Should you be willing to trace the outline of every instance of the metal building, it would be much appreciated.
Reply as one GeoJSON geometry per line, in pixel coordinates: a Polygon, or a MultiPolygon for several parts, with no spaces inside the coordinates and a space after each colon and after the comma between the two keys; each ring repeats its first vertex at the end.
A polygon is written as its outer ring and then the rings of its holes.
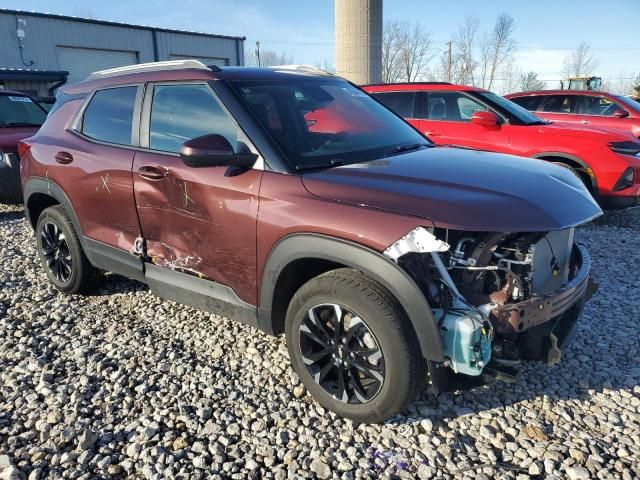
{"type": "Polygon", "coordinates": [[[49,96],[60,84],[81,81],[94,71],[137,63],[192,58],[200,60],[206,64],[229,65],[244,65],[244,37],[240,37],[176,30],[51,14],[5,9],[0,9],[0,88],[20,90],[40,96],[49,96]]]}
{"type": "Polygon", "coordinates": [[[335,0],[336,71],[337,74],[346,78],[357,84],[365,84],[381,82],[382,77],[382,38],[383,0],[335,0]]]}

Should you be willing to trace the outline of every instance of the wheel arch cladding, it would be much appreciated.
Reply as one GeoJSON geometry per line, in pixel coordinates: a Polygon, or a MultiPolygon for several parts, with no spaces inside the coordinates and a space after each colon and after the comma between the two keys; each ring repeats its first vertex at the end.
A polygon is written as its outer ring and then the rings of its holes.
{"type": "Polygon", "coordinates": [[[32,177],[25,182],[24,189],[24,200],[26,213],[31,224],[34,229],[41,212],[48,207],[54,205],[58,204],[63,207],[80,239],[82,239],[80,225],[77,217],[69,199],[61,188],[51,180],[39,177],[32,177]]]}
{"type": "Polygon", "coordinates": [[[375,251],[354,243],[317,234],[293,234],[282,239],[273,247],[266,261],[260,291],[259,323],[261,329],[276,334],[282,332],[287,305],[297,288],[293,289],[286,285],[287,275],[298,270],[306,262],[310,262],[311,271],[304,276],[312,275],[307,280],[317,275],[336,268],[350,267],[362,272],[383,286],[399,301],[411,324],[418,340],[424,358],[439,362],[444,360],[438,330],[426,299],[413,279],[395,263],[375,251]]]}
{"type": "Polygon", "coordinates": [[[592,192],[597,192],[597,180],[586,172],[586,169],[591,169],[591,167],[585,162],[579,158],[569,154],[561,152],[542,152],[535,155],[531,158],[553,162],[564,163],[574,168],[578,169],[579,173],[583,174],[584,178],[589,181],[592,192]]]}

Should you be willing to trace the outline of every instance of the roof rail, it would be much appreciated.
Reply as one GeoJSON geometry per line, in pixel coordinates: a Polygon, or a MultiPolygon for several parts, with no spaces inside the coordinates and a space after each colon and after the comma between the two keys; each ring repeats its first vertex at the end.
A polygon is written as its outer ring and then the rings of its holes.
{"type": "Polygon", "coordinates": [[[288,70],[295,71],[303,73],[313,73],[321,75],[334,75],[327,71],[311,65],[299,64],[292,64],[290,65],[281,65],[269,66],[268,68],[279,70],[288,70]]]}
{"type": "Polygon", "coordinates": [[[183,60],[177,60],[137,64],[120,67],[98,71],[91,74],[87,77],[87,80],[112,77],[126,74],[148,72],[154,71],[192,68],[209,70],[211,68],[204,65],[201,61],[190,59],[183,60]]]}

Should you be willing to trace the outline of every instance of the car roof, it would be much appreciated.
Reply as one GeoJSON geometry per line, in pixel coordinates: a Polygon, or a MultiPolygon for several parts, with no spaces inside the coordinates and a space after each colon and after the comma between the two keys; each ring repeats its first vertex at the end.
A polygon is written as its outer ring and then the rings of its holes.
{"type": "Polygon", "coordinates": [[[549,95],[551,94],[556,95],[560,94],[565,95],[593,95],[610,96],[614,96],[607,92],[588,90],[562,90],[556,89],[554,90],[545,90],[531,91],[511,93],[504,96],[507,98],[525,96],[530,96],[549,95]]]}
{"type": "Polygon", "coordinates": [[[487,92],[487,90],[477,87],[465,85],[458,85],[445,82],[408,82],[404,83],[400,82],[395,83],[373,84],[361,86],[364,90],[373,92],[390,91],[423,90],[459,91],[464,91],[487,92]]]}
{"type": "Polygon", "coordinates": [[[340,78],[310,67],[299,66],[263,67],[222,67],[213,66],[196,68],[192,67],[182,68],[159,69],[146,71],[125,71],[120,74],[102,76],[94,74],[87,79],[81,82],[60,87],[62,92],[70,95],[90,92],[98,88],[148,82],[191,80],[206,80],[253,81],[274,81],[289,78],[294,75],[298,78],[304,77],[311,78],[340,78]]]}

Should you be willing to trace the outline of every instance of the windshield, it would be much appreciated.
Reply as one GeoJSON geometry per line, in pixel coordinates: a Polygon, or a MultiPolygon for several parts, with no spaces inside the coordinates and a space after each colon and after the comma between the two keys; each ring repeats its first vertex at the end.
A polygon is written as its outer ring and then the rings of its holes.
{"type": "Polygon", "coordinates": [[[361,90],[342,80],[331,78],[326,79],[297,77],[283,80],[259,82],[233,82],[236,88],[260,122],[268,131],[298,170],[369,161],[383,156],[431,145],[428,141],[411,127],[361,90]]]}
{"type": "Polygon", "coordinates": [[[630,108],[636,112],[640,112],[640,104],[638,100],[635,100],[631,98],[622,96],[615,96],[615,98],[625,106],[630,108]]]}
{"type": "Polygon", "coordinates": [[[46,112],[28,97],[23,95],[0,95],[0,127],[17,126],[41,126],[44,122],[46,118],[46,112]]]}
{"type": "Polygon", "coordinates": [[[480,92],[477,94],[489,103],[508,114],[511,118],[516,120],[518,124],[530,125],[545,124],[547,122],[519,105],[513,102],[491,92],[480,92]]]}

